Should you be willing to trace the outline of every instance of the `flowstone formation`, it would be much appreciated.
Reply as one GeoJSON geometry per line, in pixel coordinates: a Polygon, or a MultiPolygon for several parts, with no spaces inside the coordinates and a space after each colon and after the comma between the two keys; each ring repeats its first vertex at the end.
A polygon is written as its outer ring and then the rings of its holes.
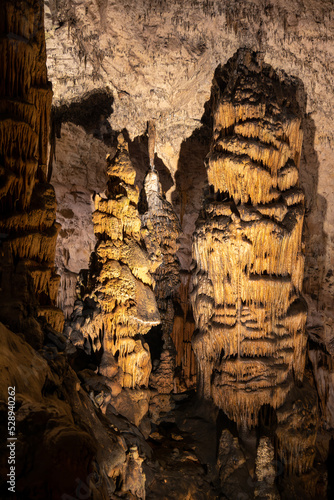
{"type": "Polygon", "coordinates": [[[212,97],[213,109],[213,140],[207,160],[208,189],[206,193],[203,211],[194,234],[193,255],[196,266],[194,272],[192,302],[197,331],[192,341],[199,367],[199,389],[205,398],[212,397],[216,405],[238,424],[250,427],[257,424],[259,411],[263,404],[269,404],[275,409],[282,405],[294,384],[303,380],[307,340],[305,335],[306,309],[301,295],[304,256],[301,238],[304,214],[304,196],[298,185],[298,172],[302,141],[302,134],[295,87],[279,78],[270,67],[248,50],[241,50],[222,68],[218,68],[215,77],[212,97]]]}
{"type": "Polygon", "coordinates": [[[28,340],[38,345],[42,338],[41,328],[35,318],[42,316],[54,328],[61,332],[63,325],[63,313],[55,306],[59,280],[55,272],[54,263],[55,247],[59,226],[55,221],[56,202],[53,188],[47,181],[48,134],[52,92],[47,78],[43,15],[43,4],[32,1],[25,4],[15,1],[1,3],[0,12],[0,57],[2,73],[0,88],[0,110],[1,114],[0,129],[1,164],[0,169],[0,200],[1,214],[0,218],[1,246],[0,266],[1,272],[1,287],[0,291],[1,311],[0,319],[16,331],[23,330],[28,340]]]}

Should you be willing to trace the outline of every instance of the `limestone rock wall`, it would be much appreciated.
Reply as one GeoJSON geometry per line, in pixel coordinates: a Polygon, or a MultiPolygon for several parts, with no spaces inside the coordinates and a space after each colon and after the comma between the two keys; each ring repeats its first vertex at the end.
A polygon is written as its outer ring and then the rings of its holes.
{"type": "Polygon", "coordinates": [[[192,340],[199,367],[200,390],[205,398],[212,396],[216,404],[234,420],[243,425],[257,424],[259,410],[263,404],[271,404],[275,408],[281,406],[295,382],[302,381],[306,357],[306,307],[301,295],[304,259],[303,246],[301,241],[304,212],[304,196],[298,185],[298,172],[302,141],[300,126],[300,114],[295,97],[296,87],[283,81],[272,70],[250,51],[240,50],[226,66],[217,70],[213,90],[213,140],[207,160],[208,185],[204,208],[194,235],[193,254],[196,266],[194,270],[192,300],[197,331],[192,340]]]}
{"type": "MultiPolygon", "coordinates": [[[[126,469],[127,455],[127,446],[123,438],[112,429],[107,427],[101,415],[98,415],[90,398],[82,387],[76,374],[65,359],[64,355],[58,353],[51,357],[43,357],[43,352],[38,352],[20,337],[0,323],[0,332],[2,347],[0,355],[0,365],[8,368],[1,372],[2,384],[0,399],[3,407],[8,397],[8,386],[15,386],[16,392],[16,467],[15,471],[16,481],[15,494],[22,498],[48,498],[51,490],[54,498],[70,497],[77,496],[78,484],[103,500],[110,497],[108,491],[115,489],[114,479],[126,469]],[[97,442],[103,442],[103,447],[97,448],[97,442]]],[[[8,474],[7,451],[1,447],[1,474],[0,491],[2,498],[8,497],[8,485],[6,479],[8,474]]],[[[5,411],[1,410],[4,419],[5,411]]]]}
{"type": "Polygon", "coordinates": [[[55,149],[52,164],[52,184],[55,190],[58,205],[57,220],[62,226],[57,241],[55,259],[56,266],[61,278],[59,289],[58,304],[63,311],[66,318],[71,315],[76,297],[75,287],[80,270],[89,268],[90,255],[94,250],[96,243],[92,218],[94,207],[92,198],[93,194],[104,191],[107,181],[105,170],[105,157],[110,150],[105,143],[86,131],[83,127],[70,122],[60,124],[59,137],[55,137],[55,149]]]}

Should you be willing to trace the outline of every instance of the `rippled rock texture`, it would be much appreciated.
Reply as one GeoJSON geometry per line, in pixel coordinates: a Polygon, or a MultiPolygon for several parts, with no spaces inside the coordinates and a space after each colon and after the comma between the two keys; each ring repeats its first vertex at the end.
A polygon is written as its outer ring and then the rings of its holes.
{"type": "MultiPolygon", "coordinates": [[[[333,21],[331,0],[166,1],[162,0],[45,0],[47,63],[54,96],[48,154],[51,90],[46,73],[42,0],[5,0],[1,3],[0,156],[0,340],[0,427],[3,438],[7,432],[7,385],[16,385],[17,457],[17,498],[64,500],[70,498],[182,499],[255,498],[309,499],[331,497],[332,435],[319,426],[319,417],[328,429],[334,426],[333,357],[333,163],[332,64],[333,21]],[[309,310],[307,324],[310,362],[304,372],[306,308],[301,297],[303,268],[305,296],[309,310]],[[198,359],[200,390],[207,398],[212,395],[217,405],[195,396],[196,361],[191,346],[192,337],[198,359]],[[304,248],[300,238],[305,214],[304,248]],[[62,335],[63,312],[69,320],[62,335]],[[192,265],[192,238],[194,233],[194,258],[192,265]]],[[[2,439],[0,462],[0,496],[7,499],[8,454],[2,439]]]]}
{"type": "Polygon", "coordinates": [[[163,393],[169,394],[174,388],[175,350],[171,337],[174,319],[174,311],[173,300],[179,284],[179,264],[176,257],[178,246],[177,241],[180,231],[179,221],[170,203],[163,199],[161,186],[157,171],[153,169],[147,173],[144,181],[143,198],[144,212],[141,217],[143,225],[145,243],[152,266],[155,287],[154,291],[161,318],[161,338],[163,342],[162,351],[159,359],[151,378],[151,385],[163,393]]]}
{"type": "MultiPolygon", "coordinates": [[[[0,271],[1,281],[0,336],[1,340],[0,369],[1,388],[0,395],[1,428],[0,487],[0,498],[36,499],[59,499],[79,497],[83,494],[106,499],[117,489],[116,482],[117,476],[119,485],[128,478],[126,488],[141,498],[146,497],[142,487],[146,477],[139,470],[143,460],[133,448],[130,454],[128,443],[110,426],[116,415],[114,408],[111,417],[104,417],[94,398],[94,389],[87,394],[73,368],[68,340],[61,334],[64,320],[62,311],[55,306],[59,279],[55,272],[54,261],[56,242],[59,226],[55,221],[56,205],[54,189],[48,182],[48,141],[52,91],[47,79],[43,16],[43,3],[35,0],[17,1],[1,1],[0,12],[1,77],[0,90],[1,118],[0,122],[1,168],[0,203],[1,207],[0,226],[1,238],[0,271]],[[8,387],[14,387],[15,401],[13,408],[15,416],[15,494],[8,491],[7,475],[9,471],[7,440],[8,432],[8,387]],[[131,472],[138,462],[136,476],[131,472]]],[[[95,396],[101,394],[96,383],[95,396]]]]}
{"type": "Polygon", "coordinates": [[[86,163],[94,163],[94,171],[104,164],[105,142],[111,132],[126,129],[130,139],[132,160],[137,155],[135,166],[140,186],[150,159],[142,160],[143,145],[147,150],[145,134],[148,121],[154,120],[157,128],[155,152],[169,180],[165,184],[156,163],[167,199],[171,201],[182,226],[178,254],[182,270],[190,272],[192,236],[202,203],[201,192],[207,178],[203,161],[208,152],[212,133],[211,118],[208,114],[212,78],[218,65],[224,65],[239,48],[246,47],[262,55],[265,63],[270,64],[277,74],[282,72],[299,81],[296,97],[302,109],[301,122],[304,138],[300,162],[300,184],[305,194],[305,267],[304,290],[309,309],[307,328],[316,344],[315,371],[321,376],[317,382],[321,394],[326,394],[323,417],[329,427],[334,427],[332,392],[321,389],[332,376],[332,365],[333,347],[333,270],[334,194],[332,168],[333,158],[333,118],[331,102],[333,93],[332,47],[334,36],[331,0],[272,0],[218,1],[196,0],[187,2],[152,0],[129,0],[122,2],[76,0],[47,0],[45,14],[49,77],[53,83],[55,108],[74,110],[64,116],[61,138],[57,138],[57,156],[52,174],[57,177],[57,169],[64,173],[65,184],[72,187],[67,194],[55,187],[60,203],[58,215],[63,227],[57,250],[59,267],[68,269],[68,274],[62,273],[60,304],[66,304],[66,314],[70,314],[73,306],[75,275],[87,257],[88,252],[74,250],[75,238],[83,238],[91,251],[95,245],[92,225],[89,221],[91,192],[102,190],[103,183],[91,179],[91,170],[87,175],[87,183],[77,183],[66,171],[70,168],[81,176],[86,163]],[[80,154],[69,154],[68,145],[78,141],[80,154]],[[74,131],[74,126],[85,127],[86,133],[74,131]],[[73,210],[73,218],[67,218],[68,212],[60,213],[65,209],[73,210]],[[91,99],[92,94],[107,97],[101,100],[91,99]]]}
{"type": "Polygon", "coordinates": [[[198,330],[192,340],[200,369],[200,390],[205,397],[212,396],[216,404],[234,420],[251,426],[257,423],[259,410],[263,404],[270,404],[275,408],[281,406],[294,383],[303,379],[307,338],[305,334],[306,308],[301,295],[304,258],[301,238],[304,214],[304,196],[298,185],[298,173],[302,139],[300,128],[300,118],[295,96],[296,89],[279,78],[270,67],[246,50],[241,50],[227,65],[216,72],[213,91],[213,140],[207,160],[208,187],[202,216],[198,221],[194,236],[193,255],[196,265],[193,280],[194,289],[192,299],[195,320],[198,330]]]}
{"type": "Polygon", "coordinates": [[[41,328],[34,318],[44,317],[48,323],[58,330],[63,329],[63,313],[55,306],[59,281],[59,276],[55,273],[54,260],[55,248],[59,225],[55,222],[56,212],[56,202],[53,188],[48,182],[48,137],[52,92],[47,78],[44,30],[43,21],[43,6],[32,1],[25,4],[4,2],[1,6],[1,62],[2,74],[0,92],[1,119],[0,125],[1,168],[0,202],[1,206],[0,229],[2,236],[2,248],[0,260],[1,272],[1,282],[0,299],[2,304],[0,318],[17,331],[23,329],[30,341],[39,344],[42,340],[41,328]]]}

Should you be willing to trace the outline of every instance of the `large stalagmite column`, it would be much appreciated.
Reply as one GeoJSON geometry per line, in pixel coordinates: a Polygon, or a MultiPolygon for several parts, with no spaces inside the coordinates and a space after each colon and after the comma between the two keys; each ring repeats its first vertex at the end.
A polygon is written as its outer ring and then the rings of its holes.
{"type": "Polygon", "coordinates": [[[302,135],[295,88],[281,81],[271,68],[259,61],[255,55],[246,50],[240,52],[216,73],[213,92],[213,139],[207,161],[208,187],[202,214],[197,223],[193,246],[195,264],[192,301],[197,332],[193,338],[193,344],[199,367],[200,389],[204,397],[212,397],[215,402],[227,415],[238,423],[250,426],[257,423],[259,410],[263,404],[269,404],[276,408],[282,405],[295,380],[301,381],[304,373],[306,340],[305,332],[306,310],[301,294],[304,256],[301,238],[304,213],[304,195],[298,187],[298,172],[302,141],[302,135]]]}
{"type": "Polygon", "coordinates": [[[34,342],[39,341],[41,336],[40,327],[34,319],[38,316],[44,316],[50,324],[58,330],[62,330],[63,314],[55,305],[59,279],[55,273],[54,264],[55,246],[59,225],[55,223],[56,202],[53,188],[47,183],[48,137],[52,92],[47,78],[43,10],[43,2],[32,0],[22,2],[15,0],[4,0],[0,6],[0,66],[1,70],[0,87],[0,229],[2,245],[0,255],[1,279],[0,299],[2,304],[0,319],[10,325],[13,329],[22,331],[34,342]]]}
{"type": "Polygon", "coordinates": [[[151,327],[160,323],[160,318],[152,288],[155,283],[150,273],[150,265],[148,257],[141,244],[141,221],[137,210],[138,188],[134,185],[136,174],[129,157],[128,146],[121,133],[118,138],[118,147],[116,155],[109,163],[107,171],[109,179],[106,197],[95,196],[95,211],[93,215],[94,231],[98,239],[96,250],[98,272],[94,292],[101,307],[101,313],[94,319],[95,335],[102,337],[103,356],[99,371],[107,376],[115,358],[121,370],[121,386],[130,388],[147,387],[151,369],[151,361],[149,349],[141,336],[147,333],[151,327]]]}

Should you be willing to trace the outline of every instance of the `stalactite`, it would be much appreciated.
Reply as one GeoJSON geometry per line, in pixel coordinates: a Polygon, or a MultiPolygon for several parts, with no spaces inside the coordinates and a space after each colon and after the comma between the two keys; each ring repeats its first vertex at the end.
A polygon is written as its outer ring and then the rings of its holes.
{"type": "Polygon", "coordinates": [[[260,407],[269,403],[276,409],[283,404],[295,380],[302,381],[305,364],[306,338],[305,332],[306,308],[301,293],[303,273],[303,249],[301,240],[304,212],[304,197],[297,185],[302,135],[300,128],[300,116],[293,88],[278,79],[270,67],[264,64],[248,50],[242,50],[217,72],[213,88],[213,140],[206,164],[211,193],[207,192],[203,212],[198,220],[193,242],[193,257],[196,265],[193,277],[192,303],[197,330],[192,340],[199,367],[200,389],[204,397],[212,397],[217,406],[240,425],[252,426],[257,424],[260,407]]]}

